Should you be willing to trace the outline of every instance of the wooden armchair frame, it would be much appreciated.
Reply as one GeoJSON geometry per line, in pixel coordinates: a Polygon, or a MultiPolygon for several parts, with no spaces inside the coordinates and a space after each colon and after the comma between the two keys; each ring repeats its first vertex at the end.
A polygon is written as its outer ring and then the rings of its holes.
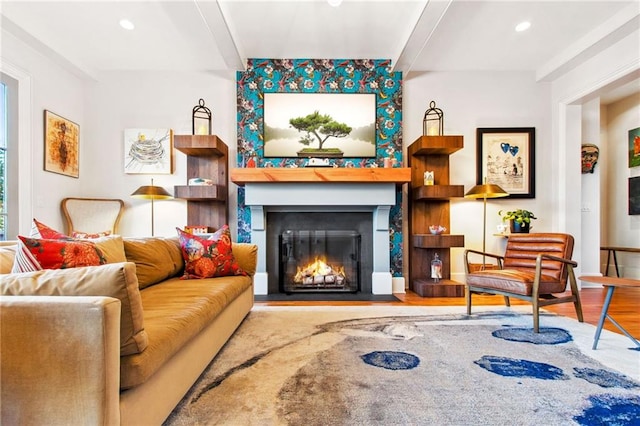
{"type": "Polygon", "coordinates": [[[120,199],[67,197],[61,201],[61,208],[65,222],[65,226],[67,235],[71,235],[73,231],[78,231],[90,233],[96,233],[109,231],[113,234],[117,234],[119,222],[124,208],[124,202],[120,199]],[[78,214],[80,210],[83,214],[78,214]]]}
{"type": "Polygon", "coordinates": [[[533,311],[533,328],[535,333],[539,333],[539,307],[562,303],[573,302],[578,320],[583,322],[583,316],[578,287],[573,268],[578,266],[575,261],[546,253],[538,253],[535,258],[535,269],[531,278],[531,268],[504,268],[505,256],[482,252],[477,250],[467,249],[464,253],[465,270],[467,277],[467,283],[465,289],[465,296],[468,316],[471,314],[472,293],[486,293],[504,296],[506,306],[510,306],[510,297],[514,297],[531,303],[533,311]],[[543,273],[543,260],[559,262],[565,267],[559,282],[566,286],[567,277],[571,291],[571,295],[558,297],[550,293],[540,294],[541,285],[543,278],[548,279],[543,273]],[[495,259],[496,263],[483,271],[476,271],[472,272],[469,260],[470,255],[478,255],[495,259]],[[531,284],[531,292],[513,292],[491,282],[500,281],[511,283],[528,283],[522,288],[528,288],[527,284],[531,284]],[[484,286],[481,282],[484,277],[487,282],[484,286]],[[474,283],[469,283],[471,277],[474,283]]]}

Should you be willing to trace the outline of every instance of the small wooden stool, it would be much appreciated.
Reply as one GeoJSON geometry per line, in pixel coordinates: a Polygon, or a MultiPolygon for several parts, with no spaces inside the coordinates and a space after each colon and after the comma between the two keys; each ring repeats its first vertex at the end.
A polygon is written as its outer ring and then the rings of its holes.
{"type": "Polygon", "coordinates": [[[634,342],[636,346],[640,347],[640,342],[629,333],[608,314],[608,310],[614,291],[616,287],[625,287],[640,288],[640,280],[626,278],[591,276],[582,276],[578,278],[583,281],[600,284],[608,288],[596,332],[592,349],[596,349],[605,319],[607,318],[623,333],[634,342]]]}

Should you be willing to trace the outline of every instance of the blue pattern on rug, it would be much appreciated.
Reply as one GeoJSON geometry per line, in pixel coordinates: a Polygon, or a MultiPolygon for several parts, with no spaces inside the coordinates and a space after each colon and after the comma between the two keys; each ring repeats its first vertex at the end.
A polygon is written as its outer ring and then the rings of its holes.
{"type": "Polygon", "coordinates": [[[574,420],[581,425],[600,425],[604,426],[621,425],[636,425],[640,424],[640,396],[623,397],[615,395],[604,394],[600,395],[589,396],[589,401],[593,405],[578,416],[574,416],[574,420]]]}
{"type": "Polygon", "coordinates": [[[570,378],[564,374],[563,370],[549,364],[520,359],[516,359],[504,357],[486,355],[473,362],[488,371],[503,376],[510,377],[535,378],[545,380],[567,380],[570,378]]]}
{"type": "Polygon", "coordinates": [[[497,330],[492,333],[494,337],[510,341],[533,343],[534,344],[555,345],[570,342],[573,340],[571,335],[565,330],[560,328],[542,327],[539,329],[539,333],[534,333],[532,328],[510,327],[497,330]]]}
{"type": "Polygon", "coordinates": [[[418,366],[420,362],[418,357],[409,353],[392,351],[375,351],[361,356],[364,362],[370,365],[391,370],[407,370],[412,369],[418,366]]]}
{"type": "Polygon", "coordinates": [[[575,374],[574,372],[575,377],[583,379],[589,382],[600,386],[604,388],[618,388],[629,389],[640,388],[640,385],[623,375],[616,372],[604,370],[605,369],[581,368],[574,368],[575,374]]]}

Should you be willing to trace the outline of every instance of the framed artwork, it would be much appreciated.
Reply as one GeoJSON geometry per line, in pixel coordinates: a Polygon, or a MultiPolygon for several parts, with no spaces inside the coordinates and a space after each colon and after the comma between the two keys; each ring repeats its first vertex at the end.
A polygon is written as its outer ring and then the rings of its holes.
{"type": "Polygon", "coordinates": [[[640,127],[628,131],[629,137],[629,168],[640,166],[640,127]]]}
{"type": "Polygon", "coordinates": [[[326,158],[349,157],[376,157],[376,93],[264,93],[264,157],[315,157],[326,158]]]}
{"type": "Polygon", "coordinates": [[[172,129],[158,128],[160,129],[124,129],[124,172],[128,174],[169,174],[173,173],[173,157],[172,153],[173,141],[173,133],[172,129]]]}
{"type": "Polygon", "coordinates": [[[629,199],[628,204],[628,211],[629,215],[640,215],[640,176],[638,176],[629,178],[628,195],[629,199]]]}
{"type": "Polygon", "coordinates": [[[535,128],[531,127],[523,128],[477,128],[477,185],[486,182],[498,185],[510,194],[508,198],[535,198],[535,128]]]}
{"type": "Polygon", "coordinates": [[[44,170],[75,178],[79,178],[79,125],[50,111],[44,110],[44,170]]]}

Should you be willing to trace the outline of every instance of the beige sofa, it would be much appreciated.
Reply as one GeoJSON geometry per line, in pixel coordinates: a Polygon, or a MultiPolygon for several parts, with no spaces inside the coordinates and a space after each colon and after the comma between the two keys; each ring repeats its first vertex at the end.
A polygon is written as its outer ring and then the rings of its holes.
{"type": "MultiPolygon", "coordinates": [[[[233,244],[233,253],[239,265],[249,275],[187,280],[180,280],[183,263],[177,239],[123,239],[126,261],[71,269],[42,271],[0,275],[0,287],[1,425],[158,425],[163,422],[206,367],[231,336],[253,306],[253,279],[257,258],[257,247],[249,244],[233,244]]],[[[12,257],[12,246],[0,247],[0,272],[6,273],[12,257]]],[[[110,260],[120,260],[121,254],[109,253],[110,260]]]]}

